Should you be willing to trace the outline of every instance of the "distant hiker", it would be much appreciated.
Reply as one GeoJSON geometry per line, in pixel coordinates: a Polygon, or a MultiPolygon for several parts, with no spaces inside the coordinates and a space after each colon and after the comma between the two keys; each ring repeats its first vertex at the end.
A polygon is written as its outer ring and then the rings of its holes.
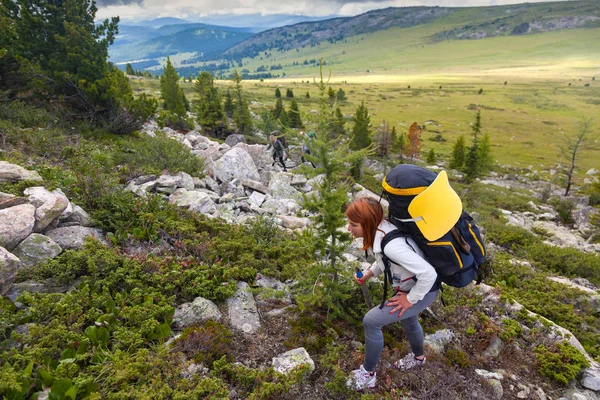
{"type": "Polygon", "coordinates": [[[271,149],[273,160],[272,166],[274,166],[277,158],[281,164],[285,173],[287,170],[284,160],[285,155],[286,155],[284,146],[282,144],[276,137],[277,131],[275,131],[270,134],[269,140],[270,142],[265,149],[265,153],[271,149]]]}
{"type": "Polygon", "coordinates": [[[358,279],[355,275],[355,280],[362,285],[372,277],[376,277],[384,273],[384,256],[391,260],[391,280],[396,294],[382,307],[378,306],[367,312],[363,319],[363,326],[365,338],[365,360],[359,369],[353,371],[347,382],[347,387],[359,390],[374,387],[376,382],[376,369],[384,344],[382,327],[399,321],[402,325],[411,347],[412,352],[393,364],[396,369],[407,370],[425,364],[424,345],[424,337],[422,328],[418,321],[418,314],[434,302],[438,294],[437,275],[436,271],[423,257],[423,253],[413,240],[407,237],[396,237],[385,244],[385,255],[382,252],[382,242],[387,233],[398,229],[384,217],[384,212],[379,202],[370,198],[360,198],[352,201],[345,214],[349,222],[348,230],[354,238],[362,238],[364,251],[371,249],[377,262],[358,279]]]}
{"type": "MultiPolygon", "coordinates": [[[[306,163],[304,155],[310,155],[311,153],[309,145],[310,140],[311,140],[317,137],[316,136],[313,131],[310,131],[307,136],[303,130],[299,133],[303,136],[302,151],[302,155],[301,157],[302,163],[306,163]]],[[[315,164],[311,161],[309,161],[313,167],[314,168],[316,168],[315,164]]]]}

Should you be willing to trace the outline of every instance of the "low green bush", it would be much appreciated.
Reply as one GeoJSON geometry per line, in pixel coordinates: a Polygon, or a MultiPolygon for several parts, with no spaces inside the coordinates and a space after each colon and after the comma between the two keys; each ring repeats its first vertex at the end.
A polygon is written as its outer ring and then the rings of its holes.
{"type": "Polygon", "coordinates": [[[567,342],[560,342],[550,346],[540,345],[534,349],[539,366],[539,370],[541,374],[561,384],[566,385],[577,376],[582,369],[589,367],[589,363],[584,356],[575,348],[567,342]]]}

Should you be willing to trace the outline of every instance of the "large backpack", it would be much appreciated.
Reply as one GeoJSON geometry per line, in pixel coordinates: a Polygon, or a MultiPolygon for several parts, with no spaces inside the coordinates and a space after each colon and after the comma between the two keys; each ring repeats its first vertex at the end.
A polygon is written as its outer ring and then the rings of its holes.
{"type": "MultiPolygon", "coordinates": [[[[479,266],[485,261],[485,247],[479,230],[468,213],[462,210],[462,204],[459,197],[449,185],[446,172],[442,171],[439,175],[424,168],[409,164],[402,164],[397,166],[388,173],[382,183],[384,189],[383,195],[389,202],[389,219],[398,229],[388,233],[382,242],[382,250],[384,262],[388,270],[390,261],[385,255],[384,248],[387,243],[396,237],[405,236],[411,237],[421,249],[429,262],[436,270],[438,277],[435,287],[439,287],[442,282],[455,287],[464,287],[475,279],[480,282],[479,266]]],[[[386,278],[390,275],[388,271],[386,278]]]]}

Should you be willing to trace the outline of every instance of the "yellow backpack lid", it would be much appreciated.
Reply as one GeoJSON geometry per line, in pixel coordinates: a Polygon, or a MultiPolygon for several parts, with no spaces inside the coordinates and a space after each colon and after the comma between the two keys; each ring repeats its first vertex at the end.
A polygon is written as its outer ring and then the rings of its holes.
{"type": "Polygon", "coordinates": [[[442,170],[433,182],[410,202],[408,209],[411,219],[401,220],[403,222],[413,221],[425,238],[429,241],[435,241],[451,230],[458,221],[462,212],[462,203],[458,195],[449,184],[447,172],[442,170]]]}

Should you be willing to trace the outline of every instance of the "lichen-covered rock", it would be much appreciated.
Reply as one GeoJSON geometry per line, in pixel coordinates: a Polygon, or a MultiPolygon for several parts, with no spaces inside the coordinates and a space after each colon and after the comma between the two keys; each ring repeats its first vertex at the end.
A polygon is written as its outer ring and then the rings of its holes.
{"type": "Polygon", "coordinates": [[[434,334],[430,334],[425,337],[425,343],[429,345],[435,352],[439,354],[443,353],[445,346],[452,341],[455,336],[454,331],[447,329],[437,330],[434,334]]]}
{"type": "Polygon", "coordinates": [[[173,329],[182,330],[187,327],[200,324],[210,319],[218,321],[222,318],[222,314],[217,306],[211,301],[198,296],[193,302],[181,304],[175,311],[173,319],[173,329]]]}
{"type": "Polygon", "coordinates": [[[56,257],[62,252],[62,248],[53,240],[47,236],[35,233],[32,233],[15,248],[13,252],[21,261],[25,266],[32,266],[42,261],[56,257]]]}
{"type": "Polygon", "coordinates": [[[310,373],[314,372],[315,366],[314,362],[304,347],[300,347],[281,354],[274,358],[272,362],[275,371],[284,374],[286,374],[294,368],[298,366],[308,364],[310,367],[310,373]]]}
{"type": "Polygon", "coordinates": [[[261,326],[260,320],[255,301],[249,286],[246,282],[238,282],[237,285],[235,294],[227,300],[228,310],[228,315],[232,326],[246,333],[255,333],[261,326]]]}
{"type": "Polygon", "coordinates": [[[220,158],[215,163],[215,176],[222,182],[232,180],[233,178],[258,180],[260,177],[258,170],[251,156],[244,150],[236,146],[228,151],[220,158]]]}
{"type": "Polygon", "coordinates": [[[43,187],[39,186],[37,187],[31,187],[24,190],[24,194],[29,197],[29,202],[34,205],[36,209],[35,214],[35,223],[34,232],[40,232],[50,225],[53,220],[59,217],[69,205],[69,201],[59,188],[51,192],[43,187]]]}
{"type": "Polygon", "coordinates": [[[6,161],[0,161],[0,183],[7,182],[30,181],[43,182],[43,178],[35,171],[31,171],[24,168],[20,166],[10,163],[6,161]]]}
{"type": "Polygon", "coordinates": [[[5,293],[14,281],[17,270],[21,267],[21,263],[18,257],[11,253],[3,247],[0,247],[0,295],[4,295],[5,293]]]}
{"type": "Polygon", "coordinates": [[[32,233],[35,225],[35,207],[29,203],[20,205],[0,210],[0,245],[10,251],[14,249],[18,244],[32,233]]]}
{"type": "Polygon", "coordinates": [[[86,227],[90,227],[94,225],[94,223],[88,213],[79,206],[71,203],[71,207],[72,209],[70,215],[62,215],[60,220],[61,224],[64,223],[75,223],[82,226],[86,227]]]}
{"type": "Polygon", "coordinates": [[[67,227],[62,227],[48,231],[45,234],[57,243],[63,250],[78,249],[82,248],[84,244],[84,240],[86,237],[91,236],[98,240],[105,245],[109,245],[108,244],[104,237],[104,233],[101,229],[79,226],[71,226],[67,227]]]}

